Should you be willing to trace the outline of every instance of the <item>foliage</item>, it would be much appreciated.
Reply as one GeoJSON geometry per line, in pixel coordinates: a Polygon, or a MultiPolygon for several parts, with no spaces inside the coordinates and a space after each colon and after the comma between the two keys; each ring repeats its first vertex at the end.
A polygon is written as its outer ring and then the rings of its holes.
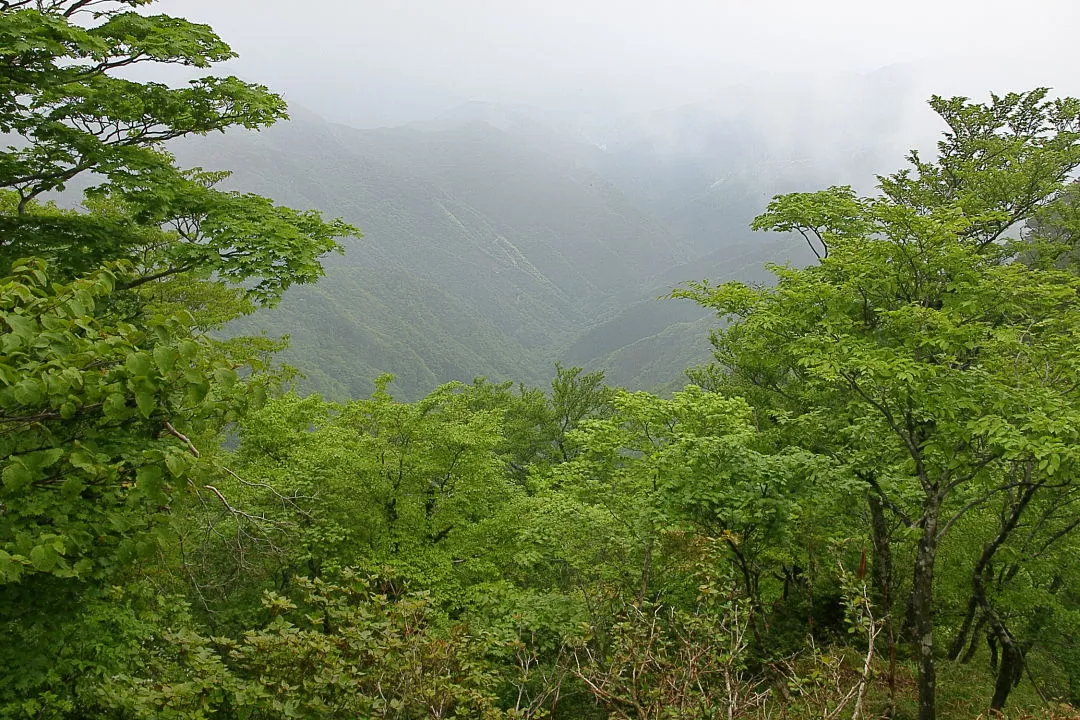
{"type": "Polygon", "coordinates": [[[1080,438],[1080,281],[1074,272],[1076,187],[1067,180],[1080,164],[1080,101],[1049,101],[1045,90],[991,97],[989,104],[934,97],[930,103],[950,127],[932,161],[911,153],[907,170],[879,178],[880,195],[860,198],[847,186],[777,197],[754,223],[756,229],[801,233],[821,262],[809,268],[774,267],[774,286],[692,284],[680,291],[729,323],[712,335],[716,364],[669,398],[608,388],[602,373],[556,364],[550,389],[479,380],[443,385],[413,403],[394,398],[386,375],[368,397],[339,402],[274,392],[286,375],[267,372],[274,340],[214,335],[227,323],[322,275],[321,257],[354,227],[217,186],[226,174],[178,168],[161,141],[236,126],[259,129],[284,116],[284,102],[258,85],[210,75],[180,87],[126,80],[121,71],[146,62],[209,68],[233,55],[211,29],[179,19],[137,12],[145,0],[17,0],[0,3],[0,129],[16,139],[0,155],[0,667],[0,716],[56,718],[529,717],[685,718],[903,713],[914,694],[923,720],[954,709],[937,701],[940,659],[950,659],[942,680],[967,676],[973,656],[986,660],[964,709],[1003,711],[1009,698],[1076,701],[1080,683],[1076,505],[1080,438]],[[44,199],[84,173],[95,177],[80,209],[67,211],[44,199]]]}
{"type": "Polygon", "coordinates": [[[280,595],[266,594],[263,605],[275,618],[265,629],[248,632],[239,643],[227,643],[229,662],[245,682],[235,701],[250,717],[345,718],[440,718],[463,717],[491,719],[507,716],[496,707],[494,694],[499,677],[483,662],[486,649],[481,639],[471,637],[459,626],[440,631],[430,603],[423,595],[399,595],[392,581],[364,578],[346,571],[339,585],[318,580],[299,584],[304,594],[300,607],[280,595]]]}
{"type": "MultiPolygon", "coordinates": [[[[996,242],[1011,225],[1054,201],[1080,159],[1076,122],[1080,107],[1074,100],[1045,102],[1045,90],[1021,95],[995,96],[989,106],[936,98],[931,103],[952,127],[934,164],[911,155],[913,168],[879,180],[885,197],[858,199],[847,189],[779,198],[758,222],[758,227],[811,233],[825,249],[820,265],[803,270],[776,268],[776,289],[699,284],[682,293],[738,321],[713,338],[726,388],[747,393],[762,414],[784,420],[776,427],[791,441],[829,456],[898,520],[915,542],[910,616],[920,666],[921,717],[934,717],[934,570],[940,542],[965,514],[1018,487],[1028,499],[1071,477],[1077,408],[1075,341],[1078,285],[1072,275],[1005,262],[1007,245],[996,242]]],[[[1000,709],[1005,694],[996,694],[993,705],[1000,709]]],[[[998,628],[1003,643],[1010,634],[998,628]]]]}
{"type": "Polygon", "coordinates": [[[68,284],[50,284],[43,262],[28,262],[17,266],[0,291],[0,321],[5,329],[0,354],[0,414],[3,463],[3,518],[0,527],[0,580],[16,583],[23,574],[37,572],[82,579],[98,578],[122,561],[147,552],[143,535],[153,527],[156,513],[179,488],[200,483],[204,473],[192,455],[186,437],[212,433],[223,423],[231,421],[265,389],[261,381],[240,381],[236,362],[209,340],[190,336],[191,316],[183,312],[149,318],[139,327],[110,316],[103,307],[127,268],[119,264],[68,284]]]}
{"type": "Polygon", "coordinates": [[[5,668],[19,668],[0,675],[0,716],[7,718],[121,717],[128,718],[210,718],[236,691],[239,686],[208,639],[200,635],[183,598],[161,594],[144,578],[121,585],[90,587],[74,596],[54,579],[40,579],[22,588],[39,593],[37,602],[20,610],[17,622],[7,624],[0,633],[0,660],[5,668]]]}

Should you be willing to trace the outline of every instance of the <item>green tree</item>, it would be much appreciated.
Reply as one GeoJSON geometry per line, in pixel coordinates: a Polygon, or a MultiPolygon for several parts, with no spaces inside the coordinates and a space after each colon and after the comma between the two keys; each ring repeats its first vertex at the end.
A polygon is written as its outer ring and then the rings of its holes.
{"type": "MultiPolygon", "coordinates": [[[[135,566],[164,551],[174,537],[170,524],[190,501],[216,503],[232,515],[238,510],[219,489],[222,471],[212,456],[222,428],[235,421],[276,382],[263,372],[273,343],[260,339],[216,340],[204,332],[262,304],[273,304],[291,283],[314,281],[322,272],[317,258],[337,246],[333,237],[356,232],[342,223],[276,206],[266,198],[214,189],[223,174],[180,170],[160,144],[171,139],[236,126],[258,129],[284,117],[284,101],[261,86],[211,74],[179,87],[121,77],[133,65],[176,64],[205,69],[234,55],[210,28],[177,18],[135,12],[146,0],[0,2],[0,130],[13,140],[0,154],[0,613],[15,620],[0,629],[1,662],[27,672],[0,676],[0,703],[44,718],[106,713],[99,700],[112,698],[123,707],[122,678],[147,661],[135,638],[156,614],[140,602],[109,620],[128,625],[115,633],[116,643],[86,638],[92,624],[80,625],[81,609],[107,605],[108,588],[131,578],[135,566]],[[96,182],[78,211],[63,210],[43,200],[82,174],[96,182]],[[65,647],[66,661],[50,669],[46,660],[65,647]]],[[[163,663],[161,673],[184,675],[183,663],[163,663]]]]}
{"type": "Polygon", "coordinates": [[[142,327],[95,313],[96,306],[112,292],[123,268],[105,268],[87,278],[66,285],[49,282],[44,262],[21,263],[0,288],[0,323],[5,328],[0,350],[0,451],[4,459],[0,497],[5,507],[0,532],[0,582],[18,582],[27,571],[76,578],[99,578],[123,556],[132,557],[136,551],[129,540],[154,523],[154,509],[164,507],[179,484],[200,482],[191,475],[199,469],[188,438],[214,432],[222,423],[235,420],[261,382],[240,382],[233,361],[210,342],[191,336],[183,315],[152,316],[142,327]]]}
{"type": "Polygon", "coordinates": [[[604,371],[585,373],[581,367],[564,368],[558,362],[555,367],[556,374],[552,381],[550,400],[555,423],[554,443],[558,451],[558,458],[565,462],[570,459],[577,453],[568,435],[586,419],[603,416],[611,412],[610,405],[612,390],[604,385],[604,371]]]}
{"type": "Polygon", "coordinates": [[[483,658],[496,644],[489,639],[470,636],[462,626],[439,627],[440,615],[426,595],[402,592],[391,578],[365,578],[347,570],[339,583],[304,580],[299,583],[304,595],[296,602],[269,592],[262,602],[274,618],[265,628],[247,633],[241,641],[226,645],[228,661],[244,682],[236,698],[248,718],[380,718],[391,719],[468,717],[489,720],[516,716],[501,711],[497,704],[498,676],[483,658]]]}
{"type": "Polygon", "coordinates": [[[1039,484],[1059,482],[1071,472],[1077,400],[1075,393],[1076,280],[1062,273],[1042,272],[1004,262],[1010,251],[1002,239],[1009,228],[1055,200],[1063,192],[1068,174],[1080,164],[1079,101],[1047,101],[1045,90],[995,97],[988,106],[936,97],[930,103],[950,126],[933,163],[911,154],[912,168],[880,179],[883,198],[858,198],[847,188],[778,197],[754,224],[757,229],[797,230],[818,246],[821,264],[804,270],[775,268],[779,284],[771,289],[699,284],[677,294],[692,297],[735,322],[713,339],[726,388],[745,389],[764,417],[783,417],[793,439],[812,451],[826,454],[865,484],[874,501],[900,519],[915,541],[911,612],[919,676],[920,718],[935,717],[934,572],[941,540],[967,512],[1028,481],[1008,475],[1016,464],[1033,463],[1039,484]]]}
{"type": "Polygon", "coordinates": [[[335,246],[334,235],[355,232],[350,226],[273,205],[265,198],[213,190],[222,175],[180,171],[158,146],[164,140],[238,125],[256,129],[284,116],[284,102],[261,86],[209,76],[177,88],[123,79],[116,72],[140,63],[178,64],[206,68],[233,55],[208,27],[161,15],[147,16],[134,11],[144,1],[7,2],[0,9],[0,128],[23,141],[0,152],[0,266],[14,274],[4,281],[3,309],[6,334],[0,359],[5,491],[21,510],[8,513],[0,538],[5,545],[2,577],[14,581],[26,566],[79,576],[88,572],[87,558],[112,544],[92,539],[125,534],[108,530],[126,526],[105,509],[124,503],[133,472],[145,503],[168,506],[169,477],[182,476],[192,433],[209,433],[237,416],[253,386],[238,382],[238,370],[258,364],[265,343],[219,343],[197,334],[198,327],[213,326],[260,303],[273,303],[291,283],[312,281],[322,273],[317,258],[335,246]],[[88,197],[86,212],[63,211],[36,199],[86,172],[94,172],[102,182],[88,197]],[[40,515],[53,518],[29,536],[20,524],[40,515]],[[213,320],[196,320],[183,306],[218,312],[213,320]],[[28,255],[41,255],[46,262],[19,260],[28,255]]]}
{"type": "Polygon", "coordinates": [[[192,270],[234,282],[250,281],[249,294],[270,303],[293,282],[309,282],[322,274],[317,257],[336,248],[333,237],[356,232],[341,222],[324,223],[317,213],[293,211],[256,196],[215,190],[213,186],[228,174],[179,170],[161,144],[171,139],[233,127],[260,128],[286,117],[284,101],[261,86],[229,77],[205,76],[178,87],[126,79],[117,72],[139,65],[174,64],[206,69],[235,55],[209,27],[173,17],[138,13],[134,8],[151,4],[151,0],[58,0],[54,2],[8,2],[0,9],[0,129],[20,141],[0,152],[0,185],[8,195],[0,205],[0,269],[25,256],[42,255],[72,275],[83,274],[105,261],[123,259],[139,260],[121,286],[131,287],[192,270]],[[56,212],[35,201],[87,172],[100,181],[91,193],[93,213],[56,212]]]}
{"type": "MultiPolygon", "coordinates": [[[[373,567],[393,566],[403,578],[431,589],[437,601],[460,609],[473,585],[500,576],[493,557],[502,551],[499,512],[525,493],[506,471],[500,409],[473,406],[472,386],[453,384],[439,388],[415,404],[396,401],[389,392],[390,377],[383,377],[372,397],[339,405],[290,395],[269,401],[264,408],[247,414],[239,423],[240,445],[228,462],[236,474],[219,487],[244,501],[251,513],[285,528],[279,546],[258,548],[242,557],[227,543],[217,571],[227,577],[243,578],[258,591],[268,586],[284,593],[298,577],[325,578],[347,566],[373,567]],[[251,566],[243,572],[236,564],[242,561],[251,566]]],[[[219,584],[210,571],[216,564],[200,562],[207,584],[219,584]]],[[[204,520],[195,519],[189,532],[195,542],[202,535],[204,520]]]]}

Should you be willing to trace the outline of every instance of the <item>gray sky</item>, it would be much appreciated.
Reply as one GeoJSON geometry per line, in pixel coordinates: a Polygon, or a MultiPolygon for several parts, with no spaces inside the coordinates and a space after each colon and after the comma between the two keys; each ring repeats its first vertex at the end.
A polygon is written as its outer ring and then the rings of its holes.
{"type": "Polygon", "coordinates": [[[1067,0],[679,0],[310,0],[163,0],[149,9],[211,24],[242,56],[227,69],[285,94],[288,99],[338,120],[364,126],[420,119],[469,99],[565,106],[580,102],[618,102],[642,108],[704,98],[724,83],[753,82],[777,73],[810,75],[819,78],[869,72],[887,65],[923,61],[918,72],[938,76],[942,85],[1005,90],[1026,89],[1011,82],[1052,85],[1067,93],[1080,65],[1080,1],[1067,0]]]}

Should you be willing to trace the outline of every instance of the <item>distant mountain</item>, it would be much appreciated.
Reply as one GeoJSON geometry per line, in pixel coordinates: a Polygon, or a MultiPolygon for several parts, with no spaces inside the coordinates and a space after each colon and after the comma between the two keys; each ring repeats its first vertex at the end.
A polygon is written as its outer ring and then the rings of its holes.
{"type": "Polygon", "coordinates": [[[365,131],[342,130],[339,137],[353,153],[382,162],[445,191],[484,217],[495,232],[509,239],[526,258],[588,315],[594,313],[596,304],[617,307],[638,294],[641,281],[691,257],[688,241],[641,208],[640,199],[628,194],[596,170],[603,151],[558,134],[534,123],[525,122],[501,129],[478,119],[465,119],[460,124],[442,129],[422,130],[412,127],[365,131]]]}
{"type": "Polygon", "coordinates": [[[291,289],[277,308],[237,322],[234,331],[290,335],[292,343],[283,360],[300,367],[308,378],[304,387],[336,396],[365,394],[378,374],[393,372],[401,395],[414,397],[445,381],[480,376],[540,383],[550,376],[552,365],[581,333],[638,298],[654,277],[689,258],[688,243],[638,207],[639,203],[578,159],[602,151],[551,133],[546,143],[537,132],[516,128],[513,135],[481,121],[425,130],[413,127],[358,132],[332,125],[300,112],[292,120],[261,133],[205,137],[173,148],[183,164],[235,170],[229,183],[296,207],[319,209],[360,225],[366,237],[347,242],[344,256],[326,258],[327,276],[318,285],[291,289]]]}
{"type": "Polygon", "coordinates": [[[445,381],[481,376],[543,384],[555,361],[605,369],[613,383],[650,388],[677,381],[685,368],[708,359],[708,330],[716,321],[691,303],[658,300],[677,285],[691,279],[769,281],[764,262],[809,263],[809,251],[789,238],[751,234],[747,226],[775,194],[843,183],[871,189],[874,173],[894,166],[914,127],[902,111],[906,74],[885,72],[875,77],[844,77],[825,92],[820,88],[728,88],[710,100],[632,116],[586,134],[569,127],[553,127],[541,110],[472,102],[426,122],[365,131],[328,123],[305,111],[265,132],[206,137],[174,148],[183,163],[235,170],[230,183],[297,207],[316,208],[362,227],[365,238],[347,243],[345,256],[327,258],[327,277],[316,286],[291,289],[279,307],[236,323],[235,331],[291,335],[293,345],[284,358],[307,374],[306,388],[337,396],[365,394],[378,374],[393,372],[402,396],[414,397],[445,381]]]}

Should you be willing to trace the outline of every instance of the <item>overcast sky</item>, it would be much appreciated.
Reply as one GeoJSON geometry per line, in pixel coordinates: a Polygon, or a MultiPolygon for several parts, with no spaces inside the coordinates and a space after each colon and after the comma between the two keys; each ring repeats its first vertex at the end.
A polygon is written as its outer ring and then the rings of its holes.
{"type": "Polygon", "coordinates": [[[208,23],[242,56],[227,69],[285,94],[288,99],[337,120],[363,125],[395,123],[433,115],[462,101],[474,99],[556,106],[583,100],[636,98],[643,107],[708,97],[713,88],[728,83],[753,82],[780,72],[826,78],[918,61],[922,72],[940,72],[942,85],[959,82],[959,89],[1026,89],[1011,83],[1052,85],[1062,92],[1076,93],[1080,68],[1080,1],[1066,0],[452,0],[163,0],[150,9],[208,23]]]}

